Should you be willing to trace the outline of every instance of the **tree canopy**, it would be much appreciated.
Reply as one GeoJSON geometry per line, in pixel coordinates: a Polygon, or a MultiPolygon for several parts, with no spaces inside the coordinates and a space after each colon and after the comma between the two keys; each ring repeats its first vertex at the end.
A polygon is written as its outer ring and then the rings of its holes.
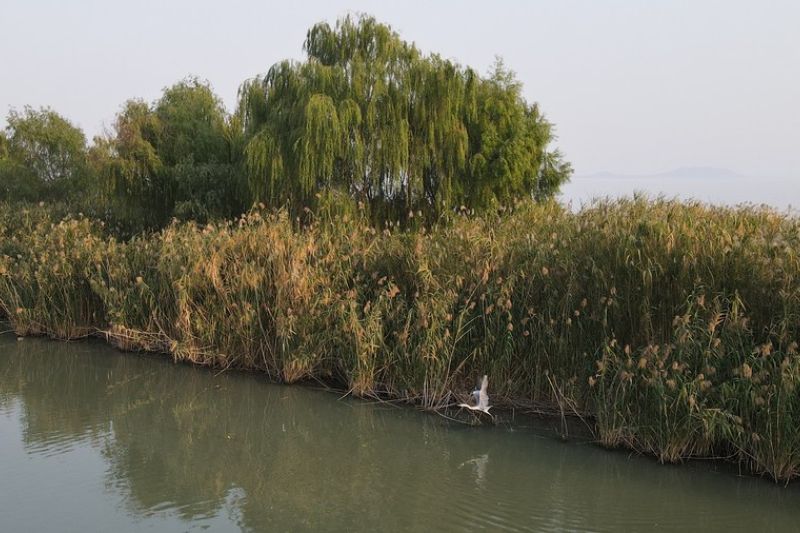
{"type": "Polygon", "coordinates": [[[334,28],[323,22],[309,29],[304,46],[308,60],[300,62],[283,61],[273,66],[266,74],[245,83],[240,92],[240,111],[247,139],[246,161],[254,197],[272,204],[312,205],[319,192],[335,188],[367,203],[380,219],[415,209],[435,213],[463,204],[478,209],[510,203],[522,197],[546,198],[553,195],[572,172],[558,151],[551,150],[552,127],[535,104],[529,104],[521,97],[521,85],[501,61],[487,77],[433,54],[425,56],[386,25],[369,16],[341,18],[334,28]]]}
{"type": "Polygon", "coordinates": [[[194,78],[187,78],[165,89],[160,99],[151,105],[136,99],[127,101],[116,118],[112,133],[95,141],[94,159],[112,199],[119,200],[116,210],[126,209],[129,217],[147,217],[150,225],[161,225],[173,217],[203,221],[210,218],[232,217],[242,213],[250,204],[247,190],[243,185],[239,126],[237,120],[228,116],[221,101],[213,92],[209,84],[194,78]]]}
{"type": "Polygon", "coordinates": [[[174,218],[199,221],[235,217],[260,201],[273,208],[287,207],[296,216],[307,209],[349,211],[362,204],[375,222],[402,219],[408,212],[423,213],[428,221],[461,206],[482,210],[503,207],[525,198],[545,199],[554,195],[571,174],[571,167],[553,147],[553,127],[537,106],[523,99],[521,82],[499,60],[486,76],[436,54],[423,54],[413,43],[405,42],[391,27],[368,16],[344,17],[333,26],[323,22],[310,28],[304,41],[305,61],[279,61],[265,73],[241,84],[236,112],[229,113],[209,83],[190,76],[166,88],[154,103],[132,98],[123,104],[109,130],[88,146],[83,131],[49,108],[10,111],[7,128],[0,135],[0,200],[58,200],[69,210],[87,212],[113,222],[128,232],[159,228],[174,218]]]}
{"type": "Polygon", "coordinates": [[[22,112],[11,109],[7,117],[7,129],[0,139],[0,198],[31,200],[62,195],[70,192],[86,174],[86,139],[82,131],[50,108],[36,109],[26,106],[22,112]]]}

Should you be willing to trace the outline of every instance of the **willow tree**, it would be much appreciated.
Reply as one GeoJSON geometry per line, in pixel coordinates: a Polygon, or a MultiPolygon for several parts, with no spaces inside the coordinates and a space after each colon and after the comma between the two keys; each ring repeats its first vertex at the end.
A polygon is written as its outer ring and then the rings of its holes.
{"type": "Polygon", "coordinates": [[[144,227],[158,227],[173,217],[202,221],[210,218],[231,217],[241,214],[249,205],[243,185],[242,170],[243,140],[239,118],[229,116],[209,85],[194,78],[187,78],[165,89],[160,99],[152,104],[139,100],[127,101],[117,116],[112,134],[105,138],[97,139],[91,153],[105,180],[111,200],[116,203],[115,212],[131,222],[145,222],[144,227]]]}
{"type": "Polygon", "coordinates": [[[509,203],[521,197],[545,198],[554,194],[572,171],[557,152],[548,148],[553,138],[551,126],[535,105],[530,105],[521,97],[521,86],[500,62],[487,78],[437,55],[423,56],[415,46],[402,40],[391,28],[370,17],[341,18],[334,28],[323,22],[310,28],[303,46],[308,58],[302,62],[284,61],[273,66],[265,75],[249,81],[241,87],[239,112],[247,140],[246,162],[255,198],[275,205],[310,206],[322,191],[338,190],[369,205],[377,218],[388,218],[414,209],[434,213],[461,205],[482,208],[509,203]]]}

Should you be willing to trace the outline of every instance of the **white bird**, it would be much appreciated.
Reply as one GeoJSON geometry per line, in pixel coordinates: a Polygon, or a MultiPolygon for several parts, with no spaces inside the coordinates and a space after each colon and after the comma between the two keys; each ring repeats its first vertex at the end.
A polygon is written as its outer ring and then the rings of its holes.
{"type": "Polygon", "coordinates": [[[475,399],[476,405],[471,405],[464,403],[459,404],[458,406],[472,410],[481,411],[489,414],[490,407],[489,402],[489,398],[487,393],[488,383],[488,376],[484,375],[481,382],[480,388],[472,392],[472,395],[475,399]]]}

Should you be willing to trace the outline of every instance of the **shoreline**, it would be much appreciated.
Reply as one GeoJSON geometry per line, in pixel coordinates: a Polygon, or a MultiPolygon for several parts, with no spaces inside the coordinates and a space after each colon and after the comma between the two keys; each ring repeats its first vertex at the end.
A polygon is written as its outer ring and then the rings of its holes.
{"type": "Polygon", "coordinates": [[[410,402],[427,411],[439,411],[469,395],[477,376],[489,374],[491,403],[552,412],[563,421],[571,412],[589,415],[596,439],[604,447],[630,449],[669,464],[699,457],[726,457],[750,472],[786,482],[800,472],[800,401],[793,389],[800,380],[800,358],[797,351],[800,302],[800,220],[755,207],[723,208],[673,201],[636,199],[602,203],[574,214],[555,204],[530,205],[500,216],[462,217],[428,231],[387,227],[381,232],[363,221],[346,217],[298,228],[282,213],[252,213],[237,221],[203,227],[183,223],[123,243],[105,235],[96,222],[83,218],[52,221],[46,211],[19,215],[0,210],[0,306],[18,335],[40,334],[63,339],[99,333],[119,349],[169,354],[175,360],[221,369],[236,368],[264,374],[270,381],[340,383],[351,395],[410,402]]]}
{"type": "MultiPolygon", "coordinates": [[[[525,411],[524,407],[519,409],[520,413],[514,413],[515,409],[506,405],[497,408],[505,415],[511,413],[511,420],[506,419],[498,423],[490,424],[453,418],[439,411],[422,409],[419,405],[404,399],[380,399],[373,397],[356,397],[355,401],[371,403],[382,405],[388,404],[399,409],[412,409],[427,416],[439,416],[452,423],[490,430],[497,426],[509,429],[522,429],[551,439],[574,444],[587,444],[614,454],[621,454],[640,457],[667,467],[670,463],[661,463],[655,456],[634,449],[623,447],[610,448],[602,445],[588,425],[574,414],[566,413],[563,419],[557,409],[548,410],[525,411]],[[516,417],[523,417],[523,424],[516,423],[516,417]],[[568,430],[564,432],[564,423],[568,430]]],[[[172,364],[188,368],[205,369],[214,377],[231,372],[236,374],[255,378],[264,377],[265,373],[241,368],[218,370],[208,366],[176,359],[167,353],[137,350],[126,350],[106,341],[102,331],[80,337],[66,340],[42,335],[34,335],[16,338],[21,342],[30,339],[51,343],[71,343],[82,342],[97,343],[116,351],[121,357],[142,356],[155,362],[172,364]]],[[[741,465],[725,457],[692,457],[672,466],[681,468],[693,465],[709,472],[721,472],[727,475],[749,477],[759,479],[771,484],[777,484],[774,479],[751,472],[742,472],[741,465]]],[[[289,384],[266,380],[267,385],[296,386],[337,396],[341,399],[349,395],[346,390],[314,380],[305,381],[289,384]]],[[[0,335],[15,335],[12,330],[2,330],[0,335]]],[[[779,483],[784,487],[796,484],[789,482],[779,483]]]]}

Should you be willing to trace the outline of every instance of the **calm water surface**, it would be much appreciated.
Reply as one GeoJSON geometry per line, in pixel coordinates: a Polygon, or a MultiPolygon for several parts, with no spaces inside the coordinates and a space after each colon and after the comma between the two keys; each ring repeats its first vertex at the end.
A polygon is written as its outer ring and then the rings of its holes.
{"type": "Polygon", "coordinates": [[[207,370],[175,365],[165,359],[119,353],[99,343],[60,343],[0,336],[0,531],[209,531],[478,530],[597,531],[656,530],[796,531],[800,518],[800,490],[794,484],[785,489],[760,479],[737,476],[734,470],[696,463],[677,467],[661,466],[650,460],[607,451],[585,443],[564,443],[533,427],[469,427],[408,409],[340,399],[330,393],[268,384],[259,376],[230,373],[216,376],[207,370]]]}

